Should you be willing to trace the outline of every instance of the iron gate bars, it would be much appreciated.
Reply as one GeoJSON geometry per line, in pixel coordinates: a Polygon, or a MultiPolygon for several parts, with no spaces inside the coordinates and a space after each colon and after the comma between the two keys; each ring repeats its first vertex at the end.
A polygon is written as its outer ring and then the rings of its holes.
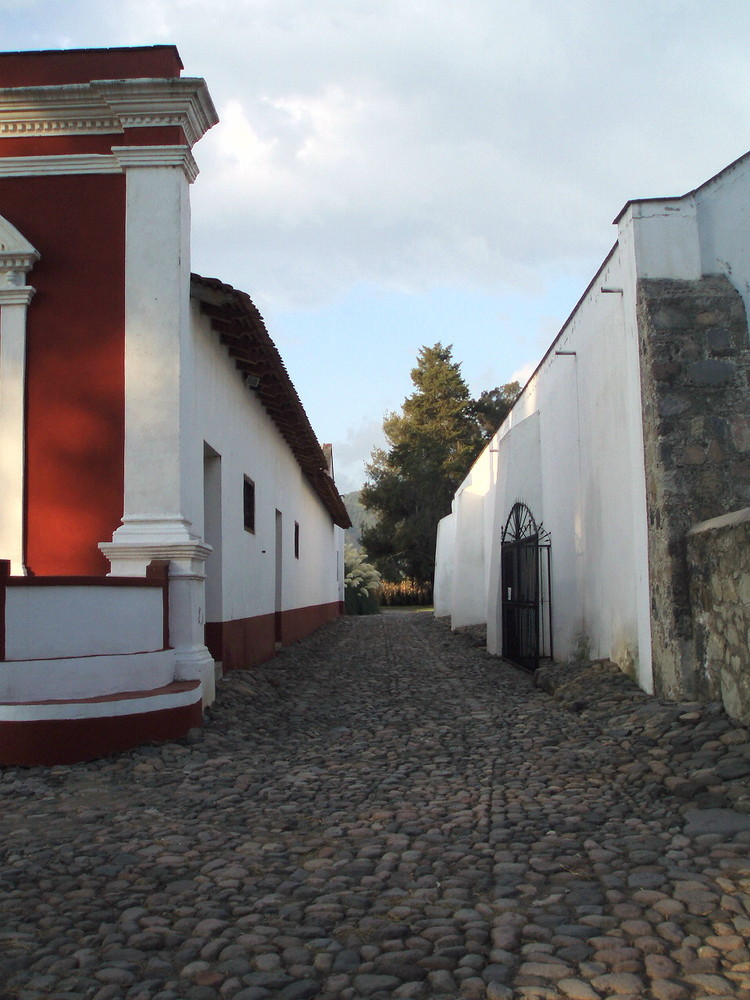
{"type": "Polygon", "coordinates": [[[535,520],[526,504],[517,501],[511,510],[502,535],[501,549],[502,625],[503,656],[517,665],[534,672],[539,666],[540,660],[552,656],[550,556],[550,536],[535,520]]]}

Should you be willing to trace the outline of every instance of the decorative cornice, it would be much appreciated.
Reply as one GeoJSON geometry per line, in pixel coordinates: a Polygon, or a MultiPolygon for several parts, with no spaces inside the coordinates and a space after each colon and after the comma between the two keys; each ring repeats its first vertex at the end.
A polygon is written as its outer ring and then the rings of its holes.
{"type": "Polygon", "coordinates": [[[197,78],[174,78],[164,80],[100,81],[92,83],[116,115],[124,128],[178,125],[183,129],[190,148],[219,120],[204,80],[197,78]]]}
{"type": "Polygon", "coordinates": [[[16,88],[0,88],[0,138],[101,133],[121,133],[127,128],[180,126],[190,147],[219,120],[204,80],[197,78],[162,79],[94,81],[88,84],[16,88]]]}
{"type": "Polygon", "coordinates": [[[190,183],[194,181],[199,171],[189,146],[112,146],[113,155],[122,170],[137,167],[177,167],[182,169],[190,183]]]}
{"type": "Polygon", "coordinates": [[[0,89],[0,137],[19,137],[121,132],[123,128],[113,111],[93,88],[92,84],[77,84],[65,86],[6,88],[0,89]]]}

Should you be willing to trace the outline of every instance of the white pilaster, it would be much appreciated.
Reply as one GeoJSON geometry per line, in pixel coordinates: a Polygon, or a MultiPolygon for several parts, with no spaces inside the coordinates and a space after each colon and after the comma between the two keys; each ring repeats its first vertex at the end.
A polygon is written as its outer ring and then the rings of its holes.
{"type": "Polygon", "coordinates": [[[204,643],[205,609],[205,562],[211,546],[195,546],[192,555],[171,559],[169,573],[170,643],[175,651],[175,680],[201,680],[202,693],[204,706],[213,703],[215,696],[215,666],[213,658],[204,643]]]}
{"type": "Polygon", "coordinates": [[[203,482],[200,468],[192,469],[191,403],[187,397],[192,380],[189,328],[190,227],[189,172],[174,161],[165,165],[158,155],[144,166],[147,151],[116,150],[125,168],[127,185],[125,326],[125,423],[124,514],[122,524],[115,532],[111,543],[101,548],[112,562],[112,574],[121,575],[120,563],[133,564],[128,548],[192,545],[200,540],[190,529],[191,488],[203,482]]]}
{"type": "Polygon", "coordinates": [[[190,227],[189,186],[198,171],[188,147],[113,147],[126,176],[125,353],[125,417],[124,516],[111,541],[99,545],[111,566],[111,576],[144,575],[151,559],[169,560],[170,645],[175,649],[175,679],[201,680],[204,705],[214,699],[214,661],[204,643],[205,607],[205,561],[211,550],[191,529],[196,490],[203,490],[202,449],[196,449],[192,424],[193,361],[190,338],[190,227]]]}
{"type": "Polygon", "coordinates": [[[24,488],[26,323],[28,305],[34,293],[34,288],[26,285],[26,275],[39,257],[38,253],[7,220],[0,218],[0,558],[10,559],[12,575],[24,574],[23,551],[23,502],[24,488]]]}

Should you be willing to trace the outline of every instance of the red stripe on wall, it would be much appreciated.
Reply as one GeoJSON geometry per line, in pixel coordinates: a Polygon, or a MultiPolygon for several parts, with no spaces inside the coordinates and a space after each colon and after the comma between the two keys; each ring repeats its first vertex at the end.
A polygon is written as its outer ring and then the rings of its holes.
{"type": "Polygon", "coordinates": [[[10,573],[11,565],[10,560],[0,560],[0,663],[5,660],[6,644],[6,586],[10,573]]]}
{"type": "MultiPolygon", "coordinates": [[[[275,613],[224,622],[207,623],[205,627],[205,642],[214,659],[221,662],[224,672],[256,666],[272,658],[276,652],[277,618],[275,613]]],[[[280,612],[280,631],[282,644],[286,645],[304,637],[344,612],[340,601],[280,612]]]]}
{"type": "Polygon", "coordinates": [[[124,357],[125,177],[96,175],[0,179],[0,211],[42,254],[27,280],[38,290],[28,310],[27,327],[25,559],[32,572],[42,575],[105,575],[109,565],[96,546],[109,538],[123,517],[124,456],[124,357]]]}
{"type": "Polygon", "coordinates": [[[149,742],[163,742],[182,738],[192,728],[202,726],[202,706],[200,698],[195,704],[145,713],[87,719],[0,722],[0,765],[45,766],[76,763],[124,751],[149,742]]]}
{"type": "Polygon", "coordinates": [[[36,136],[13,136],[0,138],[0,156],[5,157],[52,155],[80,155],[85,154],[110,155],[114,146],[179,145],[188,144],[181,126],[132,127],[121,132],[111,132],[100,134],[57,136],[40,135],[36,136]]]}
{"type": "Polygon", "coordinates": [[[282,612],[281,633],[281,640],[284,645],[297,641],[341,614],[339,602],[313,606],[282,612]]]}
{"type": "Polygon", "coordinates": [[[275,614],[270,614],[219,623],[207,623],[205,627],[205,642],[214,659],[222,662],[224,672],[258,665],[272,658],[275,652],[275,614]]]}

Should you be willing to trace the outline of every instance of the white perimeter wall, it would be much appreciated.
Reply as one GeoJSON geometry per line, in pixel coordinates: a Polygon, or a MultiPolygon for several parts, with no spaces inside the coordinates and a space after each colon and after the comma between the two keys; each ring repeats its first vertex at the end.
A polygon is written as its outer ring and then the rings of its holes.
{"type": "Polygon", "coordinates": [[[750,244],[746,238],[750,225],[750,172],[747,155],[697,190],[695,195],[698,223],[699,242],[702,274],[725,274],[743,297],[746,310],[750,317],[750,244]]]}
{"type": "Polygon", "coordinates": [[[207,620],[228,621],[272,613],[276,610],[277,560],[277,509],[281,514],[281,609],[287,610],[335,602],[343,599],[343,531],[332,523],[332,518],[308,482],[276,426],[253,392],[247,388],[224,346],[192,300],[192,334],[194,346],[196,383],[195,414],[196,439],[190,464],[199,469],[188,515],[198,533],[204,535],[204,441],[215,454],[207,459],[209,509],[205,513],[205,538],[216,550],[207,563],[207,620]],[[245,475],[255,483],[255,533],[243,529],[243,483],[245,475]],[[294,558],[294,522],[300,525],[300,557],[294,558]],[[216,534],[221,521],[220,539],[216,534]]]}
{"type": "Polygon", "coordinates": [[[590,657],[609,657],[637,678],[643,689],[652,690],[646,510],[635,285],[638,277],[696,279],[705,274],[724,273],[741,293],[750,312],[750,248],[743,236],[750,211],[750,157],[749,153],[687,196],[629,203],[619,217],[619,240],[510,414],[457,493],[451,514],[441,525],[441,538],[455,537],[455,545],[438,547],[437,577],[444,600],[440,613],[451,613],[453,626],[486,619],[489,650],[501,653],[500,594],[500,538],[512,505],[521,499],[551,535],[552,615],[555,660],[565,660],[585,650],[590,657]],[[476,493],[483,506],[481,547],[474,534],[479,521],[476,493]]]}
{"type": "MultiPolygon", "coordinates": [[[[635,301],[634,275],[628,251],[619,246],[597,275],[591,287],[529,386],[523,406],[539,413],[541,519],[551,538],[552,616],[555,659],[566,660],[585,652],[591,658],[609,657],[637,677],[644,688],[652,688],[648,607],[639,596],[639,584],[648,580],[645,491],[637,333],[629,305],[635,301]]],[[[496,509],[500,520],[507,517],[511,503],[506,493],[503,509],[496,509]]],[[[523,479],[515,483],[515,498],[523,499],[523,479]]],[[[493,611],[497,620],[500,605],[496,599],[493,611]]]]}
{"type": "MultiPolygon", "coordinates": [[[[452,513],[439,521],[438,525],[436,545],[436,562],[433,586],[433,601],[434,613],[436,617],[444,617],[452,615],[454,609],[453,598],[453,579],[455,552],[455,514],[452,513]]],[[[455,498],[452,505],[455,512],[456,502],[455,498]]]]}
{"type": "MultiPolygon", "coordinates": [[[[642,686],[651,687],[648,608],[639,596],[638,584],[647,578],[644,477],[636,325],[625,304],[634,287],[634,267],[619,247],[604,265],[584,299],[527,386],[514,409],[477,462],[456,496],[452,517],[455,533],[451,611],[453,627],[486,620],[490,652],[501,653],[500,548],[502,532],[513,504],[522,500],[551,536],[552,618],[555,659],[566,660],[585,648],[591,657],[610,657],[637,675],[642,686]]],[[[438,576],[448,574],[439,554],[438,576]]]]}

